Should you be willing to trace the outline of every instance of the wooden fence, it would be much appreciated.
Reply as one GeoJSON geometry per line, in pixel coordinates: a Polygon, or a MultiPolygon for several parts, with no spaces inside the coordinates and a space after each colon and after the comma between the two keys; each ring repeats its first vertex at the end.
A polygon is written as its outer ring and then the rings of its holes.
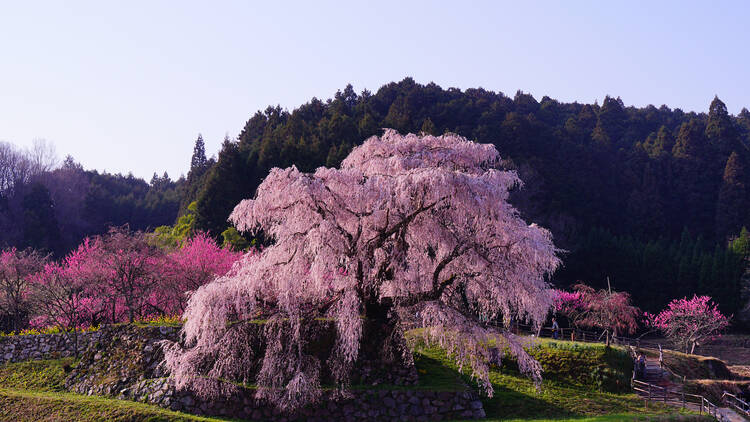
{"type": "Polygon", "coordinates": [[[718,407],[703,396],[701,395],[690,394],[683,391],[676,391],[660,386],[633,379],[631,384],[634,391],[643,398],[647,408],[649,402],[662,402],[669,405],[676,406],[680,406],[684,409],[689,409],[696,410],[701,414],[706,414],[715,418],[720,421],[725,420],[718,407]]]}

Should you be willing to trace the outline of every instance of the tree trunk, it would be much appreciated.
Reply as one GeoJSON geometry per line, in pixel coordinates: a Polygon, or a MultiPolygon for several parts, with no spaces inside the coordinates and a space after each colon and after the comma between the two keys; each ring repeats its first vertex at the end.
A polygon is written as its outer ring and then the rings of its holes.
{"type": "Polygon", "coordinates": [[[355,364],[354,379],[364,384],[371,384],[394,383],[398,379],[404,379],[400,382],[409,381],[403,375],[407,373],[413,373],[416,380],[416,371],[411,360],[404,358],[407,347],[403,333],[395,316],[391,311],[393,307],[390,300],[385,300],[378,302],[370,302],[365,304],[365,318],[358,362],[355,364]]]}
{"type": "Polygon", "coordinates": [[[73,345],[74,355],[77,359],[79,354],[78,347],[78,337],[77,328],[73,326],[73,345]]]}

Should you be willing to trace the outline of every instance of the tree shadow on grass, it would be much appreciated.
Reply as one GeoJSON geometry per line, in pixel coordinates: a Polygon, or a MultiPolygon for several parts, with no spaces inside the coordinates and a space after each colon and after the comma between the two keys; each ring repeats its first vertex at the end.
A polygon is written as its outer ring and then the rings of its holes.
{"type": "Polygon", "coordinates": [[[468,376],[459,372],[454,366],[440,360],[416,352],[415,357],[415,363],[419,376],[419,389],[443,391],[460,391],[470,388],[478,392],[483,403],[487,418],[511,418],[532,417],[536,418],[549,417],[571,417],[582,416],[561,407],[547,400],[543,396],[533,392],[528,393],[517,391],[497,383],[493,383],[494,391],[494,396],[490,398],[486,397],[478,388],[475,382],[468,376]]]}
{"type": "Polygon", "coordinates": [[[482,397],[483,406],[488,419],[544,418],[570,418],[583,416],[561,407],[539,395],[521,392],[493,383],[494,391],[493,397],[482,397]]]}

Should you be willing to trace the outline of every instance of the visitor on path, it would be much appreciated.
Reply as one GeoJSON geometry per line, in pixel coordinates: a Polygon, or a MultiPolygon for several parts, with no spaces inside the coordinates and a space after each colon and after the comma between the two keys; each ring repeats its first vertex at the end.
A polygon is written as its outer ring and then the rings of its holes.
{"type": "Polygon", "coordinates": [[[553,339],[558,339],[559,335],[559,326],[556,320],[553,316],[552,321],[553,339]]]}
{"type": "Polygon", "coordinates": [[[645,377],[646,361],[645,357],[643,353],[639,353],[636,363],[636,371],[637,379],[644,379],[645,377]]]}
{"type": "Polygon", "coordinates": [[[659,349],[659,363],[660,369],[663,369],[663,353],[661,345],[660,344],[658,345],[659,349]]]}

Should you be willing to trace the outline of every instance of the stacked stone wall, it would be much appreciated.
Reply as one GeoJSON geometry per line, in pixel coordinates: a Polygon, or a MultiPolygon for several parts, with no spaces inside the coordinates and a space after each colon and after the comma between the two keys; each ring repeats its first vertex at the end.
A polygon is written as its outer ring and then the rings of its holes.
{"type": "MultiPolygon", "coordinates": [[[[0,364],[7,362],[15,362],[34,359],[46,359],[70,356],[74,355],[75,351],[73,336],[70,334],[39,334],[37,335],[17,335],[0,337],[0,364]]],[[[78,352],[86,351],[90,345],[98,340],[101,335],[99,331],[78,333],[78,352]]]]}
{"type": "MultiPolygon", "coordinates": [[[[140,327],[126,325],[122,326],[107,326],[98,331],[78,334],[78,348],[81,353],[81,359],[66,380],[66,389],[81,394],[107,396],[153,404],[165,408],[199,415],[220,416],[247,420],[288,422],[295,421],[435,421],[457,419],[477,419],[485,416],[482,404],[475,393],[468,389],[461,391],[430,391],[405,386],[397,389],[375,386],[371,389],[354,389],[346,399],[335,398],[327,391],[318,403],[293,414],[283,414],[266,402],[255,400],[253,389],[242,389],[230,398],[217,400],[203,400],[191,391],[177,391],[160,364],[163,357],[160,344],[163,340],[178,341],[179,327],[140,327]]],[[[11,336],[0,338],[0,363],[36,359],[58,358],[75,354],[72,338],[63,334],[11,336]]],[[[413,366],[401,368],[393,367],[391,377],[407,384],[416,383],[415,370],[413,366]]]]}

